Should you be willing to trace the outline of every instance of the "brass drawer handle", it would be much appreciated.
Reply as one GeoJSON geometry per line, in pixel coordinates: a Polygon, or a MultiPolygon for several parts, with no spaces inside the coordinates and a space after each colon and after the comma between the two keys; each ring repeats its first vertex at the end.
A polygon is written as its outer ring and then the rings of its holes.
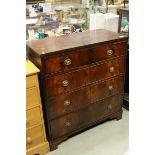
{"type": "Polygon", "coordinates": [[[107,50],[107,54],[110,55],[114,54],[113,53],[113,50],[107,50]]]}
{"type": "Polygon", "coordinates": [[[62,80],[62,85],[65,87],[69,85],[69,81],[68,80],[64,80],[63,82],[62,80]]]}
{"type": "Polygon", "coordinates": [[[69,65],[71,65],[71,59],[68,58],[64,60],[64,64],[68,66],[69,65]]]}
{"type": "Polygon", "coordinates": [[[111,66],[109,70],[111,73],[114,72],[115,69],[112,65],[112,68],[111,66]]]}
{"type": "Polygon", "coordinates": [[[67,121],[66,123],[65,121],[65,126],[68,127],[70,127],[71,126],[71,122],[67,121]]]}
{"type": "Polygon", "coordinates": [[[108,106],[109,111],[110,110],[112,109],[112,105],[110,103],[108,106]]]}
{"type": "Polygon", "coordinates": [[[108,87],[109,91],[112,91],[113,90],[113,86],[111,85],[108,87]]]}
{"type": "Polygon", "coordinates": [[[27,141],[28,144],[31,144],[32,142],[32,138],[31,137],[27,137],[26,141],[27,141]]]}
{"type": "Polygon", "coordinates": [[[64,106],[69,106],[71,104],[70,100],[65,100],[64,102],[64,106]]]}

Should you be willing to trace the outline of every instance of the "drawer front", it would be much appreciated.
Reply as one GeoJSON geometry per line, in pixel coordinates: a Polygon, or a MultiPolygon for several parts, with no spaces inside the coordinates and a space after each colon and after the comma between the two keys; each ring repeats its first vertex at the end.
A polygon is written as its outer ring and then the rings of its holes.
{"type": "Polygon", "coordinates": [[[52,136],[51,134],[52,139],[56,138],[63,135],[73,131],[74,130],[75,130],[83,125],[85,125],[86,124],[89,119],[90,121],[90,116],[91,116],[87,108],[83,108],[85,109],[80,110],[80,112],[78,112],[72,113],[58,119],[52,120],[50,123],[51,132],[52,136]]]}
{"type": "Polygon", "coordinates": [[[92,62],[102,61],[103,60],[119,56],[124,55],[127,51],[126,52],[127,43],[125,42],[121,42],[119,43],[107,44],[102,46],[96,47],[92,49],[92,62]]]}
{"type": "Polygon", "coordinates": [[[123,93],[124,84],[123,80],[124,82],[124,76],[118,76],[120,77],[111,78],[113,79],[105,80],[105,81],[98,84],[95,84],[91,86],[90,87],[91,101],[92,103],[100,100],[109,96],[111,96],[118,93],[123,93]]]}
{"type": "Polygon", "coordinates": [[[85,50],[72,51],[74,52],[69,53],[56,55],[45,59],[44,64],[45,62],[45,74],[54,73],[52,74],[59,72],[70,70],[70,69],[85,65],[87,65],[89,62],[88,53],[87,55],[87,50],[83,49],[85,50]]]}
{"type": "Polygon", "coordinates": [[[36,87],[32,87],[27,89],[26,90],[26,109],[32,108],[40,104],[40,100],[38,99],[40,99],[38,93],[39,95],[38,91],[38,88],[36,87]]]}
{"type": "Polygon", "coordinates": [[[58,119],[53,120],[50,122],[51,134],[52,134],[51,136],[53,139],[63,135],[71,132],[87,125],[105,117],[106,116],[110,115],[119,110],[121,110],[122,104],[122,96],[118,95],[115,96],[111,97],[110,97],[101,102],[96,103],[91,105],[87,108],[84,108],[77,112],[72,113],[58,119]]]}
{"type": "Polygon", "coordinates": [[[26,149],[32,148],[32,147],[36,146],[41,143],[44,142],[44,137],[43,126],[41,125],[36,127],[35,127],[31,129],[28,129],[26,132],[26,149]]]}
{"type": "Polygon", "coordinates": [[[89,110],[91,114],[91,121],[95,121],[112,114],[120,110],[121,110],[122,106],[123,99],[123,95],[114,95],[116,96],[109,97],[104,100],[101,101],[97,103],[92,106],[90,106],[89,110]]]}
{"type": "Polygon", "coordinates": [[[105,62],[102,64],[91,67],[89,70],[90,75],[88,76],[90,77],[89,82],[92,82],[102,80],[106,78],[109,78],[114,76],[118,76],[120,74],[124,74],[125,70],[125,59],[116,59],[116,60],[105,62]]]}
{"type": "Polygon", "coordinates": [[[125,60],[123,59],[116,59],[116,60],[105,62],[102,64],[97,65],[92,67],[83,69],[69,74],[63,74],[58,76],[52,77],[46,80],[46,89],[47,97],[54,96],[65,92],[70,91],[81,86],[83,86],[89,83],[90,83],[112,77],[124,73],[125,65],[125,60]]]}
{"type": "Polygon", "coordinates": [[[35,75],[27,76],[26,79],[26,88],[28,88],[38,86],[38,77],[36,73],[35,75]]]}
{"type": "Polygon", "coordinates": [[[84,69],[82,70],[78,70],[80,71],[73,72],[69,74],[65,74],[64,76],[64,74],[50,78],[45,81],[46,83],[47,97],[54,96],[58,94],[64,93],[72,90],[81,86],[83,86],[87,83],[89,82],[89,71],[88,69],[84,69]]]}
{"type": "Polygon", "coordinates": [[[47,102],[48,106],[47,110],[48,108],[48,114],[51,119],[55,118],[55,117],[63,115],[70,112],[74,110],[76,110],[84,106],[86,106],[86,104],[90,103],[90,89],[91,88],[87,87],[86,88],[76,91],[72,93],[69,93],[57,96],[52,99],[48,101],[47,102]]]}
{"type": "Polygon", "coordinates": [[[39,105],[38,107],[36,107],[32,109],[26,111],[26,128],[28,128],[38,124],[41,123],[41,110],[39,105]]]}

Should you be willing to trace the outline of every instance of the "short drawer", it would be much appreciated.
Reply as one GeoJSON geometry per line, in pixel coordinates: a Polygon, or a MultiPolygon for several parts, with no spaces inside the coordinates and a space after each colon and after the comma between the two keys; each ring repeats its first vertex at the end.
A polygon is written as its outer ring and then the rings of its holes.
{"type": "Polygon", "coordinates": [[[54,97],[51,99],[47,101],[48,107],[48,109],[47,107],[49,117],[52,119],[59,116],[63,115],[70,112],[74,110],[77,110],[84,106],[86,106],[89,102],[90,104],[90,89],[91,88],[87,87],[83,89],[81,89],[79,90],[71,93],[67,93],[54,97]]]}
{"type": "Polygon", "coordinates": [[[26,109],[32,108],[40,104],[40,99],[38,89],[37,87],[33,87],[26,89],[26,109]]]}
{"type": "Polygon", "coordinates": [[[88,54],[87,55],[87,51],[85,48],[84,50],[80,50],[74,51],[67,53],[56,55],[54,55],[45,59],[44,61],[45,67],[45,74],[54,73],[52,74],[59,72],[66,71],[80,66],[87,65],[88,65],[89,61],[88,54]]]}
{"type": "Polygon", "coordinates": [[[41,110],[39,105],[38,107],[36,107],[32,109],[26,111],[26,128],[33,127],[33,126],[38,124],[41,123],[41,110]]]}
{"type": "Polygon", "coordinates": [[[122,95],[118,95],[111,97],[107,98],[103,101],[95,103],[96,104],[91,104],[89,107],[81,109],[81,110],[67,115],[63,117],[53,120],[52,119],[50,123],[51,133],[52,134],[51,136],[53,139],[76,130],[85,126],[88,126],[89,124],[101,119],[118,111],[121,110],[122,104],[122,95]]]}
{"type": "Polygon", "coordinates": [[[44,142],[45,139],[44,138],[43,126],[42,125],[38,125],[40,126],[37,126],[33,128],[27,130],[26,133],[26,149],[32,148],[32,147],[36,146],[41,143],[44,142]]]}
{"type": "Polygon", "coordinates": [[[32,75],[28,76],[26,78],[26,88],[28,88],[38,86],[38,78],[37,74],[32,75]]]}
{"type": "Polygon", "coordinates": [[[127,51],[126,52],[127,47],[126,49],[127,45],[127,42],[120,42],[116,43],[113,43],[104,45],[90,49],[92,50],[92,62],[102,61],[103,60],[111,58],[120,56],[124,55],[127,51]]]}

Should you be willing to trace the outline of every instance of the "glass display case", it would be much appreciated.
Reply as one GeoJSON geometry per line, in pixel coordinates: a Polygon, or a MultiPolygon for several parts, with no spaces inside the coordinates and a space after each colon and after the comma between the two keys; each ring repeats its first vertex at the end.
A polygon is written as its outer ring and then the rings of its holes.
{"type": "Polygon", "coordinates": [[[31,40],[40,39],[47,37],[51,37],[53,35],[57,36],[69,34],[73,33],[82,32],[86,30],[88,26],[87,19],[87,13],[85,8],[83,7],[61,7],[56,7],[51,9],[51,11],[47,13],[43,12],[37,13],[38,14],[34,17],[27,16],[26,33],[27,40],[31,40]]]}

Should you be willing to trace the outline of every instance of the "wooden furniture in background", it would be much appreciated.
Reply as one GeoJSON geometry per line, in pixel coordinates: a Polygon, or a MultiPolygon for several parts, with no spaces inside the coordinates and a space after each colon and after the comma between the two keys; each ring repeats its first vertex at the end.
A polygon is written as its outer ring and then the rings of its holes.
{"type": "Polygon", "coordinates": [[[72,34],[68,36],[55,37],[34,41],[27,42],[27,46],[29,49],[29,58],[38,66],[41,71],[39,75],[43,108],[45,116],[46,128],[51,150],[56,149],[58,144],[72,135],[87,128],[102,122],[107,119],[116,118],[118,121],[122,116],[122,109],[125,68],[128,37],[102,29],[100,30],[94,30],[76,34],[72,34]]]}
{"type": "MultiPolygon", "coordinates": [[[[129,43],[128,45],[127,59],[126,64],[126,71],[125,78],[124,93],[123,105],[128,111],[129,109],[129,43]]],[[[122,8],[117,10],[117,14],[119,15],[119,21],[118,32],[122,34],[125,33],[121,31],[121,27],[122,17],[126,17],[129,22],[129,8],[122,8]]],[[[126,34],[129,36],[129,30],[126,34]]]]}
{"type": "MultiPolygon", "coordinates": [[[[121,26],[123,17],[125,17],[129,23],[129,8],[119,8],[121,9],[117,9],[117,14],[119,15],[119,19],[118,32],[121,33],[125,33],[121,31],[121,26]]],[[[127,31],[127,33],[128,33],[128,32],[127,31]]]]}
{"type": "Polygon", "coordinates": [[[38,82],[38,77],[37,73],[39,72],[38,68],[37,68],[28,60],[26,60],[26,154],[28,155],[32,155],[36,154],[43,155],[47,152],[49,151],[49,144],[46,139],[46,135],[45,130],[43,116],[42,111],[42,107],[40,97],[40,92],[38,82]]]}

